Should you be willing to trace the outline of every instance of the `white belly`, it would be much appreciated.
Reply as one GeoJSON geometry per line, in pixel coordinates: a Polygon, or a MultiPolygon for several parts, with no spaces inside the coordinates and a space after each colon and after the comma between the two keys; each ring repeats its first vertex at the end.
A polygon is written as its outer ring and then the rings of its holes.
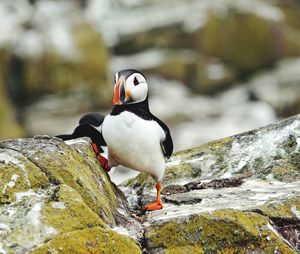
{"type": "Polygon", "coordinates": [[[160,142],[165,136],[165,134],[161,127],[154,121],[150,121],[144,120],[132,113],[125,111],[118,115],[114,116],[108,115],[105,119],[102,126],[102,133],[108,148],[109,157],[120,164],[138,171],[146,172],[152,175],[157,181],[162,179],[165,167],[165,160],[160,146],[160,142]]]}

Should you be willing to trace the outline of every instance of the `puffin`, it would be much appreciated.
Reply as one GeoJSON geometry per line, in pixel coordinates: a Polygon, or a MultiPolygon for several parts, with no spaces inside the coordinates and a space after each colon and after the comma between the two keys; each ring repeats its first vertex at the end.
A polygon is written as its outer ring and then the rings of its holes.
{"type": "Polygon", "coordinates": [[[127,167],[140,172],[144,172],[150,175],[155,181],[156,193],[156,197],[154,201],[146,205],[141,209],[149,211],[162,209],[163,205],[161,199],[162,180],[164,175],[166,161],[169,159],[173,152],[173,143],[170,131],[166,124],[152,114],[149,108],[148,93],[148,84],[144,75],[139,71],[132,69],[127,69],[117,72],[114,76],[114,85],[113,108],[110,114],[106,116],[94,113],[83,116],[72,134],[60,135],[56,137],[66,140],[74,139],[80,137],[89,137],[92,141],[92,146],[101,164],[108,173],[112,167],[120,165],[127,167]],[[107,150],[107,155],[103,152],[107,150]]]}
{"type": "Polygon", "coordinates": [[[162,209],[163,206],[160,195],[162,187],[162,180],[164,175],[166,160],[169,159],[173,152],[173,143],[170,131],[166,124],[152,114],[149,108],[148,93],[148,84],[144,75],[139,71],[132,69],[126,69],[116,73],[114,77],[114,85],[113,108],[110,114],[105,117],[102,126],[102,131],[103,137],[107,145],[108,159],[108,164],[110,168],[118,165],[122,165],[131,169],[149,174],[155,180],[156,193],[156,197],[153,202],[143,207],[144,210],[152,211],[162,209]]]}

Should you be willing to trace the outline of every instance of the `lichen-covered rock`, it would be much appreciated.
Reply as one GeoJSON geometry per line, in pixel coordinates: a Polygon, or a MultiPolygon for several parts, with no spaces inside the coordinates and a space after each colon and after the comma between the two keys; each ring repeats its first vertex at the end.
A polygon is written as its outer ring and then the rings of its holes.
{"type": "Polygon", "coordinates": [[[268,65],[280,58],[286,56],[296,56],[300,54],[299,47],[299,40],[300,34],[298,30],[290,28],[284,21],[284,16],[278,8],[278,18],[275,19],[263,17],[256,14],[241,10],[232,4],[233,6],[228,5],[223,15],[218,15],[212,14],[207,23],[200,32],[199,37],[199,45],[204,51],[213,56],[218,57],[234,66],[242,72],[249,72],[268,65]]]}
{"type": "Polygon", "coordinates": [[[129,237],[120,235],[110,229],[121,224],[125,227],[136,227],[129,212],[125,197],[110,180],[106,172],[101,168],[96,156],[91,148],[89,140],[83,139],[72,141],[66,144],[60,139],[40,136],[28,139],[11,140],[0,142],[0,253],[20,253],[31,251],[38,253],[56,253],[60,250],[64,253],[74,253],[77,248],[79,253],[91,251],[102,251],[103,248],[123,251],[126,246],[134,251],[139,249],[136,241],[129,237]],[[111,242],[107,242],[107,238],[111,238],[111,242]]]}
{"type": "Polygon", "coordinates": [[[48,254],[63,253],[67,254],[70,253],[78,254],[87,253],[123,253],[134,254],[141,253],[140,249],[130,238],[120,235],[113,231],[108,229],[104,229],[100,227],[96,227],[92,228],[88,228],[81,230],[69,232],[59,235],[50,241],[35,250],[28,252],[32,254],[37,254],[50,253],[48,254]]]}
{"type": "Polygon", "coordinates": [[[163,249],[167,249],[167,253],[180,253],[185,250],[185,246],[195,248],[189,251],[189,253],[215,253],[219,252],[224,253],[273,253],[277,251],[280,253],[295,253],[282,239],[275,231],[267,218],[258,214],[250,212],[243,212],[229,209],[215,211],[211,213],[204,213],[198,216],[188,216],[179,220],[175,217],[161,223],[156,222],[154,226],[147,227],[145,237],[151,253],[156,253],[163,249]]]}
{"type": "MultiPolygon", "coordinates": [[[[300,114],[280,122],[252,131],[208,143],[192,149],[176,153],[167,164],[162,196],[165,206],[163,210],[151,212],[146,215],[144,224],[145,228],[144,244],[150,253],[164,252],[169,253],[241,253],[296,253],[300,251],[299,239],[300,227],[300,172],[299,168],[300,148],[300,114]]],[[[133,208],[136,204],[142,205],[150,201],[155,196],[153,179],[145,174],[141,174],[126,183],[123,190],[131,194],[137,193],[137,200],[130,199],[133,208]]]]}
{"type": "Polygon", "coordinates": [[[3,1],[1,8],[3,11],[4,20],[8,18],[6,10],[10,10],[9,18],[7,27],[16,32],[12,34],[3,31],[7,36],[0,41],[0,57],[3,67],[0,72],[4,79],[6,87],[9,87],[14,103],[21,107],[30,99],[35,99],[43,95],[50,94],[64,94],[71,93],[78,88],[82,89],[82,93],[88,93],[92,105],[103,106],[108,105],[110,98],[110,87],[108,79],[109,51],[97,29],[81,9],[79,4],[72,2],[39,2],[23,1],[22,4],[3,1]]]}
{"type": "Polygon", "coordinates": [[[175,154],[168,163],[162,193],[164,209],[143,214],[139,208],[155,196],[153,179],[143,173],[121,186],[128,198],[128,204],[123,193],[111,182],[106,172],[101,168],[88,139],[71,140],[65,143],[60,139],[41,136],[29,139],[12,140],[0,142],[0,198],[0,253],[142,253],[229,253],[296,253],[300,251],[299,239],[300,229],[300,178],[299,163],[300,141],[300,114],[278,123],[245,133],[215,141],[175,154]]]}
{"type": "Polygon", "coordinates": [[[273,69],[268,71],[264,71],[252,77],[249,83],[249,89],[252,90],[256,97],[261,100],[266,102],[271,105],[277,111],[278,115],[283,116],[283,117],[287,115],[296,114],[300,112],[300,78],[298,74],[300,66],[300,57],[296,58],[284,59],[279,61],[273,69]]]}

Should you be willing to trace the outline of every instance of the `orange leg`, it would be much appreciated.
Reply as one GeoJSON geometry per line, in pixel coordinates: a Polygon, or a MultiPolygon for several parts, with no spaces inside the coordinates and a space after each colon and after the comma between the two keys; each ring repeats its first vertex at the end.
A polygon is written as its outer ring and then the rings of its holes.
{"type": "Polygon", "coordinates": [[[93,142],[92,147],[96,154],[100,162],[100,163],[102,166],[106,171],[107,172],[109,172],[111,169],[108,164],[108,160],[100,154],[100,153],[96,144],[94,143],[93,142]]]}
{"type": "Polygon", "coordinates": [[[155,210],[159,210],[163,208],[163,204],[162,204],[160,195],[162,186],[161,182],[158,182],[156,185],[157,195],[155,201],[149,204],[144,206],[143,209],[144,210],[152,211],[155,210]]]}

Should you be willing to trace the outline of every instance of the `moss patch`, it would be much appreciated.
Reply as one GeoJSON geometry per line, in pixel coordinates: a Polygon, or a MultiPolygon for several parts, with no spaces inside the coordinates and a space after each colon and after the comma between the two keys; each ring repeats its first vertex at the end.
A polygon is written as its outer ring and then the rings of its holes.
{"type": "Polygon", "coordinates": [[[59,139],[43,136],[34,138],[4,141],[0,143],[0,178],[4,185],[0,191],[0,222],[1,246],[8,254],[10,250],[14,253],[31,250],[40,246],[42,254],[50,245],[49,254],[55,248],[55,244],[64,244],[62,249],[58,247],[53,253],[60,251],[64,253],[107,253],[134,253],[140,253],[139,245],[130,238],[119,234],[109,229],[108,226],[116,226],[117,222],[129,223],[130,218],[126,205],[125,197],[110,180],[106,172],[101,168],[88,140],[80,140],[70,147],[59,139]]]}
{"type": "Polygon", "coordinates": [[[115,186],[111,182],[106,172],[102,169],[97,161],[96,157],[91,148],[89,143],[83,143],[81,148],[82,156],[77,150],[70,147],[60,140],[56,139],[37,139],[23,139],[16,142],[3,142],[4,145],[15,149],[21,152],[46,174],[49,180],[53,184],[64,184],[69,186],[78,192],[92,211],[99,215],[103,220],[105,222],[111,225],[115,224],[115,216],[117,208],[120,204],[117,198],[115,186]]]}
{"type": "Polygon", "coordinates": [[[292,33],[295,37],[299,36],[299,32],[290,28],[285,24],[268,20],[253,14],[242,13],[234,9],[229,11],[226,17],[218,17],[211,14],[207,23],[203,29],[199,32],[199,42],[200,48],[211,55],[218,57],[238,68],[242,72],[249,72],[268,65],[272,63],[282,56],[291,55],[300,55],[299,42],[293,39],[292,33]]]}
{"type": "Polygon", "coordinates": [[[283,218],[290,219],[297,219],[298,214],[296,216],[297,210],[300,214],[300,197],[293,197],[295,198],[290,198],[282,202],[275,201],[271,202],[268,203],[258,208],[263,212],[263,213],[269,217],[283,218]]]}
{"type": "Polygon", "coordinates": [[[64,233],[72,231],[79,230],[89,227],[95,227],[97,226],[106,227],[104,223],[85,203],[81,196],[74,190],[68,186],[64,185],[60,185],[54,196],[52,196],[50,200],[44,204],[42,211],[42,219],[43,223],[56,229],[58,233],[64,233]]]}
{"type": "Polygon", "coordinates": [[[258,214],[233,210],[220,210],[212,213],[207,213],[197,216],[192,216],[188,218],[182,219],[171,220],[160,225],[149,227],[146,233],[146,237],[148,240],[148,244],[151,250],[168,249],[172,250],[186,246],[192,246],[192,248],[204,249],[204,253],[233,253],[250,251],[255,249],[265,253],[273,253],[276,249],[283,253],[295,253],[283,240],[268,227],[269,223],[267,218],[258,214]]]}
{"type": "Polygon", "coordinates": [[[1,157],[6,158],[12,158],[13,160],[6,163],[4,159],[0,164],[0,180],[1,184],[0,189],[0,203],[10,203],[16,200],[15,194],[19,192],[25,192],[29,190],[34,190],[41,187],[44,188],[50,184],[46,175],[41,170],[28,160],[22,154],[12,150],[6,149],[0,149],[0,160],[1,162],[1,157]]]}
{"type": "Polygon", "coordinates": [[[99,227],[87,229],[66,233],[58,236],[53,239],[39,248],[29,252],[31,254],[40,254],[49,253],[47,254],[65,253],[84,254],[93,253],[97,254],[104,253],[126,253],[130,254],[141,253],[141,251],[136,242],[135,242],[130,238],[116,233],[108,229],[104,229],[99,227]]]}

